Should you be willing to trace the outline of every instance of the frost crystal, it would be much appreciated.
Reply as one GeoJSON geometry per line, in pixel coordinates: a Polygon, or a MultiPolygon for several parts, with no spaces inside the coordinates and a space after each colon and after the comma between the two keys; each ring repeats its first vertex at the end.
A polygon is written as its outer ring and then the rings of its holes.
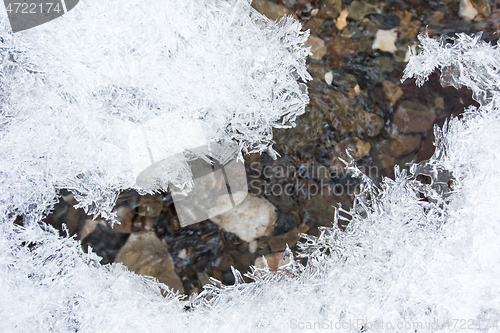
{"type": "MultiPolygon", "coordinates": [[[[91,213],[112,219],[111,209],[119,190],[137,187],[129,140],[137,141],[137,136],[129,137],[154,119],[156,126],[175,133],[164,145],[176,150],[192,138],[189,130],[176,134],[194,121],[200,122],[207,142],[231,142],[239,144],[239,150],[274,153],[272,149],[272,129],[293,126],[296,117],[303,113],[308,101],[306,85],[298,81],[310,79],[305,66],[307,32],[301,32],[301,24],[289,18],[275,24],[253,10],[247,0],[217,1],[125,1],[87,1],[81,2],[63,17],[31,29],[12,35],[5,11],[0,13],[0,148],[0,180],[3,190],[0,196],[0,212],[40,216],[54,201],[57,189],[66,188],[73,192],[80,205],[91,213]]],[[[182,166],[166,173],[165,180],[181,187],[190,181],[189,170],[181,171],[182,166]]]]}
{"type": "MultiPolygon", "coordinates": [[[[22,227],[13,224],[16,212],[36,221],[54,198],[54,188],[67,185],[101,209],[111,201],[117,184],[126,185],[126,175],[109,173],[120,169],[114,164],[122,158],[118,153],[101,160],[95,146],[109,153],[107,145],[119,145],[120,134],[110,131],[123,122],[140,122],[163,109],[166,103],[183,102],[205,107],[184,110],[207,110],[201,117],[216,117],[209,122],[228,125],[226,134],[246,142],[256,142],[269,134],[263,128],[272,124],[232,108],[234,123],[225,123],[223,111],[233,98],[244,109],[253,105],[251,99],[242,96],[206,95],[198,88],[190,90],[190,98],[175,86],[191,89],[187,82],[213,89],[213,75],[194,79],[182,76],[169,86],[179,96],[164,99],[166,78],[159,75],[151,84],[149,65],[163,66],[158,59],[168,54],[169,47],[191,57],[188,68],[171,66],[169,70],[176,71],[196,69],[191,74],[207,73],[196,57],[204,56],[210,62],[217,53],[181,52],[214,37],[215,31],[205,28],[215,22],[235,40],[245,44],[257,36],[278,37],[294,60],[297,44],[303,37],[291,22],[276,30],[261,30],[255,21],[245,16],[248,12],[247,3],[220,2],[213,5],[178,4],[168,9],[174,13],[181,10],[200,19],[193,32],[193,20],[185,25],[184,15],[172,27],[185,26],[184,35],[175,35],[172,30],[151,29],[145,34],[131,32],[147,27],[143,21],[130,21],[118,30],[94,30],[97,39],[117,38],[126,29],[124,42],[172,32],[171,44],[163,52],[149,48],[126,49],[114,44],[103,44],[101,49],[78,41],[89,38],[83,25],[75,35],[64,29],[33,35],[2,35],[3,41],[2,168],[0,243],[0,331],[13,332],[77,331],[82,332],[119,331],[222,332],[286,332],[298,329],[362,332],[441,332],[460,331],[457,323],[491,332],[497,331],[500,311],[500,219],[500,156],[497,143],[500,139],[498,49],[481,41],[479,37],[458,36],[452,45],[421,36],[422,51],[409,62],[405,77],[416,77],[421,84],[436,67],[443,70],[443,83],[469,86],[482,106],[468,109],[462,119],[452,119],[443,130],[436,129],[436,153],[427,163],[412,165],[408,171],[396,171],[395,180],[386,179],[379,188],[365,178],[361,193],[350,211],[338,210],[335,219],[351,220],[346,232],[326,227],[319,237],[306,236],[301,251],[308,261],[305,267],[286,252],[291,261],[277,272],[255,268],[247,275],[255,281],[245,284],[240,273],[234,270],[236,285],[224,286],[216,281],[194,300],[183,301],[168,293],[165,299],[161,294],[163,285],[126,271],[121,265],[100,266],[94,255],[82,253],[79,244],[35,223],[22,227]],[[144,61],[143,67],[113,68],[135,57],[136,51],[144,61]],[[77,61],[78,66],[44,67],[66,59],[70,63],[80,56],[80,52],[91,58],[77,61]],[[56,35],[74,41],[74,53],[65,52],[67,46],[55,45],[56,35]],[[212,99],[220,103],[220,113],[211,113],[206,103],[212,99]],[[255,122],[254,140],[243,128],[252,118],[255,122]],[[420,174],[431,176],[432,184],[423,184],[415,179],[420,174]],[[240,26],[253,32],[240,37],[236,32],[240,26]],[[34,42],[43,56],[35,56],[34,42]],[[110,63],[110,53],[121,56],[110,63]],[[128,71],[137,76],[136,80],[128,79],[128,71]],[[106,86],[113,76],[116,86],[106,86]],[[109,98],[108,104],[102,104],[103,95],[109,98]],[[68,75],[73,69],[82,76],[68,75]],[[114,111],[117,104],[125,113],[114,111]],[[195,37],[205,31],[204,38],[195,37]]],[[[119,21],[120,15],[135,15],[157,21],[157,27],[170,24],[159,12],[160,4],[153,0],[151,9],[141,11],[129,1],[123,4],[130,11],[122,12],[108,8],[108,3],[81,6],[78,15],[64,17],[81,23],[90,19],[119,21]],[[108,9],[105,15],[95,8],[108,9]]],[[[299,101],[270,89],[268,99],[253,96],[258,103],[274,102],[279,107],[299,101]]],[[[253,72],[270,85],[265,89],[281,85],[274,79],[267,80],[265,72],[253,72]]],[[[226,41],[219,41],[220,50],[245,53],[244,48],[226,50],[226,41]]],[[[243,79],[251,94],[262,91],[243,79]]],[[[224,70],[237,57],[228,55],[224,70]]],[[[281,70],[269,75],[287,75],[289,68],[281,70]]],[[[252,50],[249,60],[262,56],[252,50]]],[[[276,44],[263,46],[269,53],[276,44]]],[[[296,81],[284,80],[293,86],[296,81]]]]}

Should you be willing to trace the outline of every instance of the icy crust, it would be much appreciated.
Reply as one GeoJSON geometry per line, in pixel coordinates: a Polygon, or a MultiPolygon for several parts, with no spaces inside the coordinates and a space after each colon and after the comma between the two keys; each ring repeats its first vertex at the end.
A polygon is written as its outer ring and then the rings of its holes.
{"type": "MultiPolygon", "coordinates": [[[[207,142],[235,142],[244,151],[275,153],[272,149],[272,129],[293,126],[295,118],[303,113],[308,102],[306,86],[302,83],[310,78],[305,66],[305,58],[309,52],[304,46],[309,33],[301,32],[301,24],[288,17],[277,23],[271,22],[251,8],[249,0],[185,1],[151,0],[111,1],[81,0],[75,8],[62,17],[43,25],[12,35],[5,10],[0,11],[0,179],[2,189],[0,196],[0,213],[30,214],[38,216],[51,205],[59,188],[71,189],[81,206],[108,219],[118,191],[136,186],[129,157],[128,136],[135,128],[156,117],[163,119],[165,127],[182,127],[184,122],[168,123],[162,115],[168,114],[202,121],[207,142]]],[[[180,178],[184,184],[191,174],[174,174],[165,177],[174,182],[180,178]]],[[[169,144],[176,148],[183,140],[182,135],[169,144]]]]}
{"type": "MultiPolygon", "coordinates": [[[[348,212],[339,209],[332,220],[347,219],[351,221],[346,233],[334,228],[323,228],[320,237],[306,236],[300,252],[309,259],[305,267],[296,259],[276,273],[265,269],[254,269],[248,274],[255,282],[244,283],[239,272],[234,272],[237,283],[231,287],[215,282],[196,298],[187,302],[159,296],[158,285],[127,272],[120,265],[102,266],[95,264],[96,258],[81,252],[76,242],[59,237],[35,224],[26,229],[7,223],[2,224],[0,242],[0,279],[4,288],[0,288],[0,326],[3,331],[121,331],[220,332],[224,330],[242,332],[334,331],[351,332],[462,332],[461,325],[497,333],[500,313],[500,243],[497,238],[500,233],[500,156],[497,145],[500,138],[499,110],[495,101],[499,94],[495,85],[484,87],[489,91],[482,91],[475,85],[476,96],[492,96],[481,100],[480,109],[468,109],[462,119],[452,119],[443,130],[436,130],[436,153],[427,164],[413,165],[408,172],[396,170],[396,180],[385,179],[379,188],[366,179],[353,209],[348,212]],[[416,180],[418,174],[429,175],[433,181],[429,186],[416,180]]],[[[434,61],[451,49],[483,50],[493,58],[500,59],[497,48],[460,34],[453,45],[444,45],[422,36],[423,52],[408,65],[407,78],[421,72],[429,74],[426,63],[434,62],[433,69],[456,65],[458,83],[474,82],[486,62],[475,62],[476,67],[450,60],[434,61]]],[[[487,73],[496,84],[500,78],[497,69],[487,73]]]]}

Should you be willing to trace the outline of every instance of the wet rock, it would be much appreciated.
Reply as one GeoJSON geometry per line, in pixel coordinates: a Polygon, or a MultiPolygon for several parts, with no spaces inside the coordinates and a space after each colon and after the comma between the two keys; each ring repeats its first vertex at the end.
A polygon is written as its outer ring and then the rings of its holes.
{"type": "Polygon", "coordinates": [[[294,12],[284,6],[277,4],[267,0],[253,0],[251,5],[260,13],[264,15],[270,19],[274,21],[279,19],[285,15],[292,14],[294,12]]]}
{"type": "Polygon", "coordinates": [[[82,246],[85,251],[88,247],[92,248],[93,252],[102,257],[101,264],[105,264],[112,263],[115,259],[115,257],[120,249],[125,243],[127,240],[128,235],[116,232],[107,227],[104,221],[95,221],[95,226],[92,232],[82,240],[82,246]]]}
{"type": "Polygon", "coordinates": [[[393,123],[398,131],[402,133],[412,133],[425,132],[432,129],[436,116],[434,112],[420,103],[408,101],[402,101],[399,105],[394,115],[393,123]]]}
{"type": "Polygon", "coordinates": [[[470,0],[461,0],[459,8],[459,16],[469,21],[474,19],[479,12],[477,10],[473,5],[470,0]]]}
{"type": "Polygon", "coordinates": [[[332,68],[339,68],[344,62],[348,60],[355,55],[358,51],[358,46],[356,42],[349,38],[339,36],[335,36],[325,41],[327,48],[327,57],[329,64],[331,64],[332,68]]]}
{"type": "Polygon", "coordinates": [[[340,12],[341,12],[342,0],[326,0],[320,7],[318,15],[322,17],[323,18],[330,19],[334,19],[338,17],[340,12]]]}
{"type": "Polygon", "coordinates": [[[421,134],[398,134],[393,139],[384,141],[380,143],[379,150],[382,153],[392,157],[399,157],[407,155],[416,151],[420,149],[422,138],[421,134]]]}
{"type": "Polygon", "coordinates": [[[302,215],[302,223],[308,226],[309,230],[308,233],[317,231],[317,227],[320,226],[332,227],[334,221],[335,207],[339,207],[340,203],[344,209],[348,209],[351,205],[350,195],[355,192],[355,185],[349,181],[346,182],[333,184],[329,187],[324,187],[322,191],[321,195],[312,196],[304,201],[302,215]]]}
{"type": "Polygon", "coordinates": [[[147,217],[151,217],[153,218],[159,216],[163,208],[163,202],[160,196],[158,195],[150,196],[152,195],[148,195],[141,197],[141,202],[140,200],[138,212],[139,216],[147,217]]]}
{"type": "Polygon", "coordinates": [[[269,236],[272,232],[277,218],[277,214],[274,207],[270,202],[263,198],[259,198],[251,195],[248,195],[242,203],[230,210],[212,218],[214,222],[226,231],[234,233],[240,238],[246,242],[250,242],[257,238],[264,236],[269,236]]]}
{"type": "Polygon", "coordinates": [[[330,71],[326,73],[324,77],[325,81],[328,85],[331,85],[333,81],[333,73],[330,71]]]}
{"type": "Polygon", "coordinates": [[[349,19],[358,21],[363,19],[366,15],[379,13],[379,10],[374,6],[364,1],[353,1],[348,7],[348,14],[347,18],[349,19]]]}
{"type": "Polygon", "coordinates": [[[367,77],[375,83],[379,83],[386,79],[387,74],[393,71],[394,67],[391,61],[386,57],[376,57],[368,62],[365,70],[367,77]]]}
{"type": "Polygon", "coordinates": [[[141,232],[143,233],[132,234],[129,238],[124,246],[120,250],[115,259],[115,262],[120,262],[125,265],[128,269],[138,274],[156,278],[159,282],[163,283],[177,291],[183,293],[184,289],[181,280],[175,271],[175,267],[171,256],[168,251],[167,246],[158,239],[154,232],[141,232]]]}
{"type": "Polygon", "coordinates": [[[330,166],[338,170],[344,170],[345,164],[339,159],[342,159],[348,162],[358,161],[362,158],[366,156],[369,152],[371,148],[370,143],[366,142],[366,143],[357,137],[346,139],[336,144],[334,150],[330,154],[330,166]]]}
{"type": "Polygon", "coordinates": [[[395,105],[398,100],[402,97],[403,93],[402,89],[391,81],[384,81],[382,82],[383,90],[385,95],[385,99],[389,102],[391,107],[395,105]]]}
{"type": "Polygon", "coordinates": [[[340,13],[339,17],[337,18],[336,25],[337,29],[340,31],[347,27],[347,23],[346,19],[348,14],[348,11],[345,7],[340,13]]]}
{"type": "MultiPolygon", "coordinates": [[[[267,264],[268,266],[271,271],[277,271],[280,267],[284,266],[289,263],[291,259],[287,258],[283,261],[284,252],[279,253],[270,254],[263,257],[267,260],[267,264]]],[[[264,266],[264,261],[262,257],[260,257],[255,260],[254,266],[259,269],[264,269],[265,265],[264,266]]]]}
{"type": "Polygon", "coordinates": [[[421,22],[416,20],[412,20],[412,14],[407,11],[398,11],[394,13],[400,18],[400,25],[396,28],[398,35],[402,42],[407,42],[407,41],[415,39],[419,31],[420,25],[421,27],[421,22]]]}
{"type": "Polygon", "coordinates": [[[282,235],[277,236],[269,239],[269,245],[272,252],[275,252],[284,251],[288,245],[289,248],[293,247],[300,239],[299,233],[299,229],[297,228],[295,229],[290,231],[282,235]]]}
{"type": "Polygon", "coordinates": [[[392,29],[390,30],[380,30],[376,33],[374,42],[372,46],[372,49],[378,49],[382,51],[394,53],[399,49],[395,46],[395,43],[397,39],[397,34],[396,29],[392,29]]]}
{"type": "Polygon", "coordinates": [[[307,65],[307,67],[308,71],[315,80],[323,80],[325,75],[325,68],[324,64],[319,63],[315,62],[312,62],[307,65]]]}
{"type": "Polygon", "coordinates": [[[115,209],[115,211],[117,215],[117,219],[119,223],[114,223],[111,228],[115,231],[123,233],[131,233],[132,231],[133,220],[134,214],[130,207],[125,206],[121,206],[115,209]]]}
{"type": "Polygon", "coordinates": [[[326,48],[325,42],[321,38],[311,35],[310,35],[305,45],[311,47],[311,51],[312,53],[311,57],[317,60],[321,60],[326,53],[327,49],[326,48]]]}

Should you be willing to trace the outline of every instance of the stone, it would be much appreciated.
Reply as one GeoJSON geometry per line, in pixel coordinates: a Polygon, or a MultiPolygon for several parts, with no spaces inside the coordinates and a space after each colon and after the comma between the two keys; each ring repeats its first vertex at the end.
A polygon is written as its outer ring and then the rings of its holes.
{"type": "Polygon", "coordinates": [[[300,239],[298,227],[282,235],[277,236],[269,239],[269,245],[272,252],[278,252],[286,250],[287,244],[289,248],[293,247],[300,239]]]}
{"type": "Polygon", "coordinates": [[[85,224],[90,226],[88,230],[94,229],[89,234],[82,239],[82,246],[85,251],[90,247],[93,251],[102,258],[100,262],[102,264],[112,263],[114,261],[117,254],[124,244],[126,243],[128,235],[116,232],[109,228],[103,220],[95,221],[90,220],[85,224]]]}
{"type": "Polygon", "coordinates": [[[419,31],[419,27],[421,26],[421,22],[417,20],[412,20],[413,17],[411,13],[407,11],[398,11],[394,13],[400,18],[400,23],[396,30],[398,32],[398,36],[402,42],[406,42],[415,39],[419,31]]]}
{"type": "Polygon", "coordinates": [[[319,10],[319,15],[324,18],[329,19],[334,19],[338,17],[341,10],[342,0],[326,0],[321,6],[319,10]]]}
{"type": "MultiPolygon", "coordinates": [[[[291,262],[289,258],[283,260],[284,252],[280,252],[280,253],[269,254],[263,257],[266,259],[270,271],[276,271],[281,267],[291,262]]],[[[259,269],[264,269],[264,261],[262,257],[260,257],[255,260],[254,266],[259,269]]]]}
{"type": "Polygon", "coordinates": [[[336,35],[329,39],[325,41],[327,48],[327,58],[332,68],[340,68],[341,66],[346,60],[351,58],[356,55],[358,51],[358,47],[357,43],[350,38],[340,36],[336,35]]]}
{"type": "Polygon", "coordinates": [[[338,18],[337,17],[336,26],[339,31],[341,31],[347,27],[347,23],[346,19],[348,15],[348,12],[347,7],[340,12],[340,14],[338,18]]]}
{"type": "Polygon", "coordinates": [[[344,170],[345,164],[339,159],[342,159],[348,162],[357,161],[369,154],[371,147],[370,143],[366,142],[366,143],[357,137],[349,138],[342,141],[337,144],[330,154],[330,166],[338,170],[344,170]]]}
{"type": "Polygon", "coordinates": [[[326,53],[327,49],[326,50],[326,45],[323,39],[320,38],[312,35],[310,35],[305,45],[311,47],[311,54],[312,52],[311,58],[315,59],[316,60],[321,60],[326,53]]]}
{"type": "Polygon", "coordinates": [[[397,130],[402,133],[414,133],[425,132],[432,129],[436,116],[434,112],[420,103],[408,101],[402,101],[399,105],[395,113],[394,114],[393,123],[397,130]]]}
{"type": "Polygon", "coordinates": [[[372,49],[378,49],[382,51],[389,52],[393,53],[397,51],[398,49],[395,44],[395,43],[397,39],[397,33],[395,28],[388,30],[378,30],[375,36],[375,38],[374,42],[372,46],[372,49]]]}
{"type": "Polygon", "coordinates": [[[389,102],[391,107],[395,105],[398,100],[402,97],[403,93],[402,89],[398,86],[392,82],[390,81],[384,80],[386,81],[382,81],[383,90],[385,95],[385,99],[389,102]]]}
{"type": "Polygon", "coordinates": [[[325,73],[324,78],[325,82],[329,85],[331,85],[333,81],[333,74],[330,70],[329,72],[325,73]]]}
{"type": "Polygon", "coordinates": [[[147,195],[142,197],[139,204],[138,212],[139,216],[144,217],[149,217],[153,218],[159,216],[163,208],[163,201],[159,195],[151,196],[153,195],[147,195]]]}
{"type": "Polygon", "coordinates": [[[358,21],[362,20],[366,15],[373,14],[378,14],[380,11],[374,6],[364,1],[352,1],[348,7],[348,14],[347,18],[358,21]]]}
{"type": "Polygon", "coordinates": [[[459,16],[469,21],[474,19],[478,14],[478,12],[471,2],[471,0],[462,0],[460,1],[459,12],[459,16]]]}
{"type": "Polygon", "coordinates": [[[274,21],[278,20],[285,15],[294,14],[291,10],[282,5],[277,4],[267,0],[253,0],[251,6],[255,9],[260,13],[264,15],[270,19],[274,21]]]}
{"type": "Polygon", "coordinates": [[[134,215],[133,211],[128,207],[126,206],[121,206],[116,208],[115,212],[117,215],[117,219],[119,223],[113,223],[111,228],[115,231],[122,233],[131,233],[132,231],[132,226],[133,222],[132,222],[134,215]]]}
{"type": "MultiPolygon", "coordinates": [[[[274,225],[277,219],[277,214],[273,205],[264,198],[255,197],[251,195],[247,195],[243,202],[232,209],[210,219],[227,232],[231,232],[235,234],[244,241],[249,242],[263,236],[270,236],[274,228],[274,225]]],[[[226,198],[219,198],[220,200],[224,200],[226,198]]]]}
{"type": "Polygon", "coordinates": [[[421,134],[396,134],[394,138],[390,140],[381,141],[378,152],[382,153],[392,157],[399,157],[407,155],[412,153],[420,149],[422,138],[421,134]]]}
{"type": "Polygon", "coordinates": [[[142,232],[131,234],[124,246],[120,250],[115,258],[115,262],[119,262],[126,266],[129,270],[141,275],[154,277],[160,282],[183,294],[184,290],[181,280],[175,271],[174,263],[166,245],[158,238],[154,232],[142,232]]]}
{"type": "Polygon", "coordinates": [[[323,80],[325,75],[325,71],[324,64],[315,62],[310,62],[307,66],[308,71],[313,78],[313,79],[318,80],[323,80]]]}
{"type": "Polygon", "coordinates": [[[394,69],[394,67],[391,60],[386,57],[377,57],[369,61],[365,69],[367,75],[369,79],[371,79],[374,83],[378,83],[384,81],[388,73],[392,72],[394,69]]]}

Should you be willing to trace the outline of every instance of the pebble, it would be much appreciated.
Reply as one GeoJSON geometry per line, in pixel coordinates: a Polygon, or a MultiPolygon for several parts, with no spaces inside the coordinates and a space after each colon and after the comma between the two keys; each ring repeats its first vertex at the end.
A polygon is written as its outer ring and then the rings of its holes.
{"type": "Polygon", "coordinates": [[[395,105],[398,100],[402,97],[403,93],[402,89],[398,86],[392,82],[390,81],[384,80],[386,81],[382,81],[382,84],[385,95],[386,100],[388,100],[390,104],[391,107],[395,105]]]}
{"type": "Polygon", "coordinates": [[[348,162],[357,161],[366,156],[367,156],[371,148],[370,142],[364,142],[357,137],[353,137],[342,141],[337,144],[330,154],[330,165],[332,168],[336,168],[336,170],[344,170],[345,164],[339,159],[342,159],[348,162]]]}
{"type": "Polygon", "coordinates": [[[253,0],[251,6],[255,9],[260,13],[264,15],[270,19],[274,21],[278,20],[285,15],[294,14],[291,10],[282,5],[277,4],[267,0],[253,0]]]}
{"type": "Polygon", "coordinates": [[[348,14],[347,18],[353,20],[359,21],[363,19],[366,15],[373,14],[378,14],[379,10],[374,6],[364,1],[352,1],[348,7],[348,14]]]}
{"type": "Polygon", "coordinates": [[[393,139],[381,142],[378,151],[391,157],[399,157],[407,155],[414,152],[420,148],[422,137],[420,134],[396,134],[393,139]]]}
{"type": "MultiPolygon", "coordinates": [[[[280,252],[280,253],[269,254],[263,257],[266,259],[270,271],[276,271],[281,267],[286,265],[291,262],[290,261],[289,257],[284,260],[283,261],[284,252],[280,252]]],[[[265,265],[264,264],[264,260],[261,256],[255,260],[254,266],[259,269],[264,269],[265,265]]]]}
{"type": "Polygon", "coordinates": [[[293,247],[300,239],[299,233],[299,229],[297,228],[296,228],[284,234],[274,237],[270,238],[268,243],[272,252],[277,252],[286,250],[287,244],[289,248],[293,247]]]}
{"type": "Polygon", "coordinates": [[[372,49],[378,49],[382,51],[389,52],[393,53],[398,50],[398,49],[395,44],[395,43],[397,39],[397,35],[396,28],[392,28],[394,29],[386,30],[380,30],[376,33],[374,42],[372,46],[372,49]]]}
{"type": "Polygon", "coordinates": [[[256,197],[252,195],[248,195],[242,203],[232,209],[210,219],[226,231],[236,234],[239,238],[247,242],[250,242],[260,237],[271,235],[277,218],[277,214],[273,205],[264,198],[256,197]]]}
{"type": "Polygon", "coordinates": [[[477,9],[472,5],[471,0],[462,0],[460,1],[459,12],[459,16],[469,21],[474,19],[478,13],[477,9]]]}
{"type": "Polygon", "coordinates": [[[326,53],[327,50],[326,47],[324,40],[318,37],[311,35],[310,35],[306,43],[306,46],[310,46],[311,48],[311,54],[312,52],[311,58],[315,59],[316,60],[321,60],[326,53]]]}
{"type": "Polygon", "coordinates": [[[329,72],[325,73],[324,78],[325,82],[329,85],[331,85],[333,81],[333,74],[330,70],[329,72]]]}
{"type": "Polygon", "coordinates": [[[129,270],[141,275],[154,277],[160,282],[179,292],[183,293],[184,289],[181,280],[175,271],[175,267],[171,256],[166,245],[160,241],[154,232],[143,232],[131,234],[124,246],[120,250],[115,258],[115,262],[119,262],[125,265],[129,270]]]}
{"type": "Polygon", "coordinates": [[[402,101],[399,105],[394,115],[393,123],[398,131],[402,133],[412,133],[425,132],[432,129],[436,116],[434,112],[420,103],[408,101],[402,101]]]}
{"type": "Polygon", "coordinates": [[[347,27],[347,23],[346,19],[348,15],[348,12],[347,7],[340,12],[340,14],[338,18],[337,17],[336,26],[339,31],[341,31],[347,27]]]}
{"type": "Polygon", "coordinates": [[[357,43],[350,38],[339,36],[338,35],[326,40],[325,41],[327,48],[327,58],[332,68],[340,68],[343,63],[356,55],[358,51],[358,47],[357,43]]]}

